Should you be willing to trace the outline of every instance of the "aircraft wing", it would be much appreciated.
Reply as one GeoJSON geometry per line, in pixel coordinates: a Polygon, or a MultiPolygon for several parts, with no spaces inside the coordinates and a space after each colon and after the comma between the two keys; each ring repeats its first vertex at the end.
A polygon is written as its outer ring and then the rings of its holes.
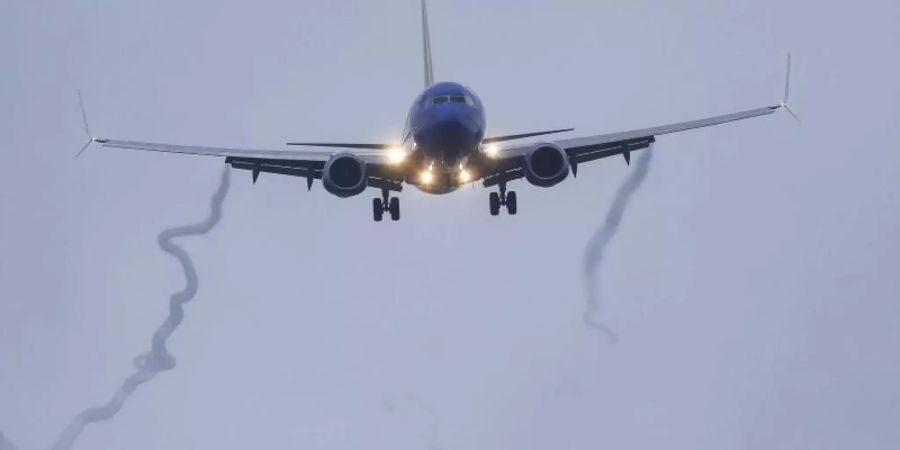
{"type": "MultiPolygon", "coordinates": [[[[268,150],[215,147],[180,145],[96,138],[92,140],[105,147],[171,153],[188,154],[223,157],[240,158],[304,161],[326,161],[334,154],[339,152],[335,150],[325,150],[321,151],[309,150],[268,150]]],[[[356,151],[351,152],[367,162],[378,163],[387,161],[386,151],[356,151]]]]}
{"type": "MultiPolygon", "coordinates": [[[[657,136],[711,126],[771,114],[784,106],[774,105],[696,120],[636,130],[552,141],[552,143],[561,147],[567,153],[573,172],[577,173],[577,164],[622,154],[629,163],[631,151],[647,148],[654,142],[657,136]]],[[[483,174],[485,186],[490,186],[524,177],[524,158],[533,148],[534,144],[502,148],[498,150],[488,171],[483,174]]]]}
{"type": "MultiPolygon", "coordinates": [[[[225,157],[225,162],[234,168],[251,171],[255,183],[260,173],[271,173],[306,178],[308,189],[312,186],[313,180],[322,178],[322,171],[326,162],[335,154],[343,152],[337,149],[327,150],[270,150],[196,146],[94,138],[90,142],[95,142],[105,147],[112,148],[170,153],[225,157]]],[[[357,156],[368,164],[368,187],[398,191],[402,190],[402,179],[390,165],[387,152],[375,150],[370,151],[350,150],[349,152],[357,156]]]]}

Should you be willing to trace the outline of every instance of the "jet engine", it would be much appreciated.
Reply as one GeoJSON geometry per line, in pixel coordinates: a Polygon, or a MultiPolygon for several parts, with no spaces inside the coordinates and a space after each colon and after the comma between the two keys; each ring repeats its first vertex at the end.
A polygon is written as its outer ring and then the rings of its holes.
{"type": "Polygon", "coordinates": [[[324,166],[322,180],[324,188],[330,193],[341,198],[345,198],[357,195],[361,193],[366,189],[367,185],[366,163],[357,156],[349,153],[341,153],[333,156],[324,166]]]}
{"type": "Polygon", "coordinates": [[[551,187],[561,182],[566,179],[569,173],[569,165],[568,156],[564,150],[558,146],[550,143],[536,144],[533,149],[525,156],[525,170],[526,178],[531,184],[541,187],[551,187]]]}

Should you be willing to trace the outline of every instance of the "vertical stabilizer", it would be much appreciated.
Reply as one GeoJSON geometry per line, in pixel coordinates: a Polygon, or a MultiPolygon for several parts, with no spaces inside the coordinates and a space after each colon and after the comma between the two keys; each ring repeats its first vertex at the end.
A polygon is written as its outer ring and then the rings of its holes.
{"type": "Polygon", "coordinates": [[[423,35],[424,72],[424,79],[426,88],[430,86],[434,83],[434,79],[432,63],[432,59],[429,28],[427,12],[427,7],[426,0],[422,0],[422,13],[423,35]]]}

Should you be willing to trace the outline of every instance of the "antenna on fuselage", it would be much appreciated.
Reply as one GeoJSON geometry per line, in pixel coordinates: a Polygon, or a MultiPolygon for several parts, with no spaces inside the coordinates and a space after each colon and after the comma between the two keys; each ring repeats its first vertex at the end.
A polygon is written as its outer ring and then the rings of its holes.
{"type": "Polygon", "coordinates": [[[430,87],[434,82],[432,59],[429,28],[427,12],[427,4],[426,0],[422,0],[422,13],[423,35],[424,74],[425,89],[426,88],[430,87]]]}

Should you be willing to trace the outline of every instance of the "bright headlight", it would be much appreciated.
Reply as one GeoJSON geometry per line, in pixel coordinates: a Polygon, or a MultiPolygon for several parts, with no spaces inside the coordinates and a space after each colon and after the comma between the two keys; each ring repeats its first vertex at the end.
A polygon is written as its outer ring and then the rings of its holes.
{"type": "Polygon", "coordinates": [[[500,150],[499,146],[495,144],[487,144],[484,148],[484,152],[487,156],[491,158],[495,158],[499,156],[500,150]]]}
{"type": "Polygon", "coordinates": [[[470,171],[466,169],[462,169],[459,173],[459,179],[461,183],[466,183],[472,180],[472,175],[470,171]]]}
{"type": "Polygon", "coordinates": [[[424,184],[430,184],[433,180],[434,177],[432,172],[425,170],[427,171],[423,171],[420,175],[420,181],[424,184]]]}
{"type": "Polygon", "coordinates": [[[406,160],[407,154],[404,148],[400,147],[396,147],[389,149],[387,154],[388,160],[390,164],[399,164],[406,160]]]}

